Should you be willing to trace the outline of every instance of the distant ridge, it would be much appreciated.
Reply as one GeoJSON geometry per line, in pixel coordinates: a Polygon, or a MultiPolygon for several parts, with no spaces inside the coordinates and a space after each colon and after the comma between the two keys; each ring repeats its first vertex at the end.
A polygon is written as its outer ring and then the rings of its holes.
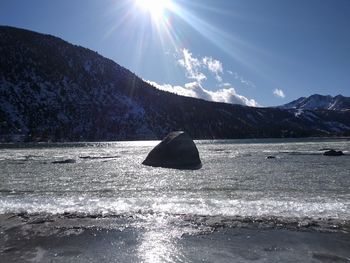
{"type": "Polygon", "coordinates": [[[313,110],[328,110],[343,111],[350,110],[350,97],[345,97],[341,95],[339,95],[334,97],[327,95],[329,96],[318,95],[320,94],[316,94],[309,97],[302,97],[296,100],[284,105],[280,106],[280,108],[286,109],[290,109],[313,110]]]}
{"type": "Polygon", "coordinates": [[[350,135],[350,111],[317,110],[317,111],[274,108],[254,108],[237,105],[210,102],[198,99],[180,96],[156,89],[125,68],[91,50],[74,45],[55,37],[12,27],[0,26],[0,142],[27,141],[97,141],[160,139],[171,131],[184,130],[194,139],[268,138],[275,137],[337,136],[350,135]]]}

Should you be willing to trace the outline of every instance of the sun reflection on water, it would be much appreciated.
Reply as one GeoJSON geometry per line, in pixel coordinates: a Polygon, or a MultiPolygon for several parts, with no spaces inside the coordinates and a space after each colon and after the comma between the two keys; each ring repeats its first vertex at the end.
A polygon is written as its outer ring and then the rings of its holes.
{"type": "Polygon", "coordinates": [[[138,253],[140,258],[145,262],[149,263],[168,262],[182,262],[183,257],[179,249],[178,241],[181,237],[183,233],[180,228],[170,225],[168,219],[164,217],[158,217],[150,219],[149,226],[140,239],[140,245],[138,249],[138,253]]]}

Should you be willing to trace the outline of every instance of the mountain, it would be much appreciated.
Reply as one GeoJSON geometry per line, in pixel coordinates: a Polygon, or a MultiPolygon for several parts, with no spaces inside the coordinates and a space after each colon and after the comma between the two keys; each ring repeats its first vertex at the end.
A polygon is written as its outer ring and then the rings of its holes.
{"type": "Polygon", "coordinates": [[[285,109],[289,109],[312,110],[330,110],[343,111],[350,110],[350,97],[345,97],[341,95],[335,96],[336,97],[328,96],[324,96],[316,94],[306,98],[302,97],[296,100],[282,106],[280,106],[280,108],[285,109]]]}
{"type": "Polygon", "coordinates": [[[290,137],[342,135],[350,134],[350,112],[322,110],[312,111],[306,110],[301,115],[293,111],[276,108],[254,108],[230,104],[210,102],[198,99],[180,96],[159,90],[147,83],[125,68],[91,50],[70,44],[58,38],[21,29],[0,26],[0,141],[98,141],[113,140],[158,139],[175,130],[185,130],[195,139],[290,137]]]}

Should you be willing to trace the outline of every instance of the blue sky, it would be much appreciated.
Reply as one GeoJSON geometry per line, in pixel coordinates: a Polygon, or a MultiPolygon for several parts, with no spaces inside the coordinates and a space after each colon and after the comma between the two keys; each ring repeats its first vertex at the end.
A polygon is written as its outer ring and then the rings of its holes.
{"type": "Polygon", "coordinates": [[[174,0],[168,0],[163,10],[159,7],[161,0],[156,1],[158,5],[148,8],[138,0],[33,0],[29,1],[17,0],[0,0],[0,24],[24,28],[61,37],[69,42],[92,49],[124,66],[159,88],[173,91],[183,95],[200,97],[205,99],[252,105],[270,106],[283,104],[302,96],[308,96],[315,93],[330,95],[342,94],[350,97],[350,1],[346,0],[174,0]]]}

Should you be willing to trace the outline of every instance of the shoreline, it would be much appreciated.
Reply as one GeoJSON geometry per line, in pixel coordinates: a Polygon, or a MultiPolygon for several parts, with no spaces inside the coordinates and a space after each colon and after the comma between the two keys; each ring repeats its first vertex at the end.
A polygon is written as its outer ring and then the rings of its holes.
{"type": "MultiPolygon", "coordinates": [[[[266,141],[270,143],[283,143],[306,142],[318,142],[320,141],[329,142],[342,140],[346,141],[350,141],[350,136],[327,136],[323,137],[288,137],[284,138],[280,137],[272,137],[264,138],[266,137],[256,138],[223,138],[201,139],[200,138],[192,139],[196,142],[231,141],[238,144],[255,143],[263,143],[266,141]]],[[[25,148],[30,146],[35,147],[35,146],[56,147],[59,145],[68,147],[71,146],[76,146],[89,144],[93,145],[100,144],[104,144],[125,143],[130,142],[135,143],[142,142],[153,143],[160,142],[162,138],[156,138],[152,139],[125,140],[103,141],[31,141],[15,142],[17,141],[0,142],[0,148],[12,148],[21,147],[25,148]]]]}
{"type": "Polygon", "coordinates": [[[283,220],[275,218],[254,218],[233,217],[227,218],[215,216],[210,217],[200,216],[179,215],[175,216],[149,214],[110,216],[103,217],[98,215],[90,216],[73,214],[55,215],[41,214],[31,215],[23,213],[0,215],[0,257],[7,262],[139,262],[279,262],[350,262],[350,222],[339,220],[319,220],[305,219],[299,220],[293,219],[283,220]]]}
{"type": "Polygon", "coordinates": [[[158,218],[162,218],[173,223],[184,225],[190,225],[193,227],[204,227],[213,231],[222,228],[266,229],[281,229],[293,231],[320,232],[340,232],[350,234],[350,219],[327,218],[293,217],[263,216],[254,217],[252,216],[233,216],[211,215],[176,214],[156,213],[150,211],[142,212],[140,211],[136,213],[114,215],[106,214],[96,214],[74,213],[67,212],[62,214],[38,213],[14,213],[0,214],[0,229],[11,227],[17,227],[25,225],[39,225],[43,224],[50,225],[56,228],[67,227],[77,228],[78,227],[83,228],[88,226],[91,227],[106,228],[111,229],[115,225],[128,223],[145,222],[154,220],[158,218]]]}

